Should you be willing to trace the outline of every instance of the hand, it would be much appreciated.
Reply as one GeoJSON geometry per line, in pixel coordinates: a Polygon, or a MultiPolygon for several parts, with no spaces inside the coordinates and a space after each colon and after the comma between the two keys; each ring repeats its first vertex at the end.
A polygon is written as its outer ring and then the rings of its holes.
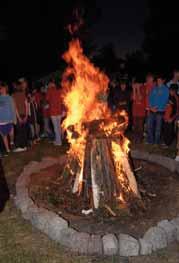
{"type": "Polygon", "coordinates": [[[155,113],[156,111],[157,113],[157,108],[155,107],[151,108],[150,110],[155,113]]]}
{"type": "Polygon", "coordinates": [[[170,119],[166,122],[171,123],[174,121],[171,119],[170,119]]]}
{"type": "Polygon", "coordinates": [[[66,116],[66,112],[64,110],[62,113],[62,117],[65,117],[66,116]]]}
{"type": "Polygon", "coordinates": [[[21,123],[24,124],[27,122],[27,117],[25,117],[23,118],[21,123]]]}
{"type": "Polygon", "coordinates": [[[21,124],[23,121],[19,116],[18,118],[18,122],[21,124]]]}

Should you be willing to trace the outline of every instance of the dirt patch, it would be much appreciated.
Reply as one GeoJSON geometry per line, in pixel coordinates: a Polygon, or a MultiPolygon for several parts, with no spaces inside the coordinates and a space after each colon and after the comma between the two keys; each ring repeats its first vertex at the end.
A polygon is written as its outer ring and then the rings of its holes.
{"type": "Polygon", "coordinates": [[[89,204],[84,201],[82,197],[72,194],[71,187],[71,182],[68,176],[61,176],[63,167],[63,164],[55,165],[36,174],[32,175],[29,191],[32,198],[38,206],[42,206],[58,213],[68,220],[71,226],[72,227],[80,231],[98,234],[104,234],[109,232],[118,233],[128,233],[138,238],[143,235],[146,230],[160,221],[164,219],[171,219],[178,215],[179,207],[179,178],[177,174],[173,173],[158,165],[149,163],[148,162],[135,160],[134,162],[135,168],[142,167],[142,168],[136,175],[139,186],[146,209],[144,212],[140,209],[135,209],[129,213],[129,211],[124,208],[119,210],[117,217],[113,217],[106,211],[100,211],[100,213],[93,215],[85,216],[81,214],[82,209],[89,208],[89,204]]]}

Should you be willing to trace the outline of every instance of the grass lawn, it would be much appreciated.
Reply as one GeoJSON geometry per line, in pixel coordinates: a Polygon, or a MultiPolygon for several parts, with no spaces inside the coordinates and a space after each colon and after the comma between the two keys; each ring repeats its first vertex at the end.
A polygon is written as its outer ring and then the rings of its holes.
{"type": "MultiPolygon", "coordinates": [[[[139,257],[126,259],[118,258],[119,257],[104,258],[88,257],[76,255],[70,252],[70,251],[50,240],[44,235],[30,225],[28,221],[23,220],[19,212],[14,206],[12,201],[9,201],[4,210],[0,215],[0,263],[72,263],[118,263],[122,262],[135,263],[179,263],[179,244],[174,244],[167,249],[159,251],[158,253],[148,257],[139,257]]],[[[3,165],[5,173],[11,193],[15,195],[15,184],[16,180],[24,166],[26,164],[30,161],[34,160],[38,161],[45,156],[59,156],[66,151],[65,147],[61,148],[55,147],[47,142],[43,142],[26,153],[13,153],[8,157],[3,160],[3,165]]],[[[174,149],[163,153],[172,156],[174,153],[174,149]]],[[[155,148],[150,151],[155,152],[155,148]]],[[[156,152],[158,152],[157,148],[156,152]]]]}

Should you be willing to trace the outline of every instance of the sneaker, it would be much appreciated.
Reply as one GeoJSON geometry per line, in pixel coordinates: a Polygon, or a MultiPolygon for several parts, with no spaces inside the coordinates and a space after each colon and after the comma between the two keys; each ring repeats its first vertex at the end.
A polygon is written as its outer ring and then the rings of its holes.
{"type": "Polygon", "coordinates": [[[165,144],[160,145],[163,147],[161,148],[168,149],[169,147],[169,146],[165,144]]]}
{"type": "Polygon", "coordinates": [[[58,143],[54,142],[54,145],[57,146],[62,146],[62,143],[58,143]]]}
{"type": "Polygon", "coordinates": [[[20,148],[16,148],[13,152],[23,152],[27,150],[27,147],[22,148],[18,147],[20,148]]]}

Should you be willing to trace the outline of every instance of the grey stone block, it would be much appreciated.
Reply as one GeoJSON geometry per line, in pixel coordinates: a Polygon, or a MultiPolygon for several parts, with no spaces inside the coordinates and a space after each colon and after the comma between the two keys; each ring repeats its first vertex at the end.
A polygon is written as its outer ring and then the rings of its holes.
{"type": "Polygon", "coordinates": [[[60,235],[61,235],[60,242],[61,244],[67,247],[73,247],[72,240],[73,236],[78,233],[77,232],[77,231],[71,228],[64,228],[63,230],[62,228],[60,235]]]}
{"type": "Polygon", "coordinates": [[[17,194],[15,198],[15,204],[17,208],[21,210],[22,213],[25,213],[32,204],[33,206],[33,201],[29,198],[28,194],[28,190],[23,188],[21,192],[20,189],[17,193],[17,194]]]}
{"type": "Polygon", "coordinates": [[[149,159],[148,160],[152,162],[160,165],[166,168],[172,172],[175,172],[176,168],[176,161],[170,158],[163,156],[154,154],[150,154],[149,157],[149,159]]]}
{"type": "Polygon", "coordinates": [[[61,237],[61,230],[65,228],[68,228],[68,222],[54,213],[51,212],[47,210],[47,211],[43,213],[43,217],[44,217],[47,223],[45,228],[44,231],[51,239],[56,241],[60,241],[61,237]]]}
{"type": "Polygon", "coordinates": [[[145,234],[143,238],[146,241],[152,244],[152,250],[155,251],[159,249],[161,249],[167,247],[167,236],[165,232],[162,228],[158,227],[151,227],[145,234]]]}
{"type": "Polygon", "coordinates": [[[30,176],[25,176],[25,175],[24,171],[19,177],[16,183],[16,191],[19,192],[17,191],[21,190],[22,187],[27,187],[30,182],[30,176]]]}
{"type": "Polygon", "coordinates": [[[88,254],[93,255],[102,255],[103,253],[103,246],[102,239],[100,235],[91,235],[89,240],[88,247],[88,254]]]}
{"type": "Polygon", "coordinates": [[[38,170],[40,169],[38,168],[40,163],[35,161],[30,162],[28,165],[26,165],[23,170],[23,171],[26,176],[27,176],[37,171],[38,170]]]}
{"type": "Polygon", "coordinates": [[[24,219],[32,221],[32,218],[34,218],[34,214],[38,213],[39,212],[39,208],[33,203],[29,205],[26,211],[22,213],[22,215],[24,219]]]}
{"type": "Polygon", "coordinates": [[[86,233],[80,232],[76,232],[72,235],[71,244],[71,249],[75,252],[82,254],[87,254],[88,250],[88,244],[90,239],[90,235],[86,233]]]}
{"type": "Polygon", "coordinates": [[[162,221],[158,223],[158,226],[162,228],[165,232],[167,236],[167,240],[168,244],[174,242],[176,239],[176,227],[171,223],[167,220],[162,220],[162,221]]]}
{"type": "Polygon", "coordinates": [[[28,212],[25,213],[26,218],[30,219],[33,226],[35,227],[46,234],[53,240],[60,242],[61,238],[61,233],[62,229],[68,228],[68,222],[54,213],[43,208],[37,208],[35,205],[33,208],[33,206],[29,208],[28,212]]]}
{"type": "Polygon", "coordinates": [[[170,221],[174,226],[176,230],[176,240],[179,241],[179,217],[178,217],[174,218],[174,219],[170,221]]]}
{"type": "Polygon", "coordinates": [[[139,159],[140,160],[144,160],[148,161],[149,157],[149,153],[147,152],[136,150],[131,150],[131,154],[132,158],[139,159]]]}
{"type": "Polygon", "coordinates": [[[144,239],[139,239],[140,249],[140,255],[150,255],[152,252],[152,244],[144,239]]]}
{"type": "Polygon", "coordinates": [[[114,234],[108,234],[104,235],[102,239],[103,243],[103,247],[104,255],[109,255],[107,256],[114,255],[118,254],[118,247],[119,247],[117,238],[116,237],[114,234]]]}
{"type": "Polygon", "coordinates": [[[42,161],[39,163],[38,169],[42,170],[54,165],[58,163],[59,162],[55,159],[53,159],[49,160],[51,159],[47,159],[42,161]]]}
{"type": "Polygon", "coordinates": [[[137,256],[139,255],[139,244],[138,240],[137,240],[131,236],[129,235],[123,234],[119,234],[119,255],[124,257],[137,256]]]}

